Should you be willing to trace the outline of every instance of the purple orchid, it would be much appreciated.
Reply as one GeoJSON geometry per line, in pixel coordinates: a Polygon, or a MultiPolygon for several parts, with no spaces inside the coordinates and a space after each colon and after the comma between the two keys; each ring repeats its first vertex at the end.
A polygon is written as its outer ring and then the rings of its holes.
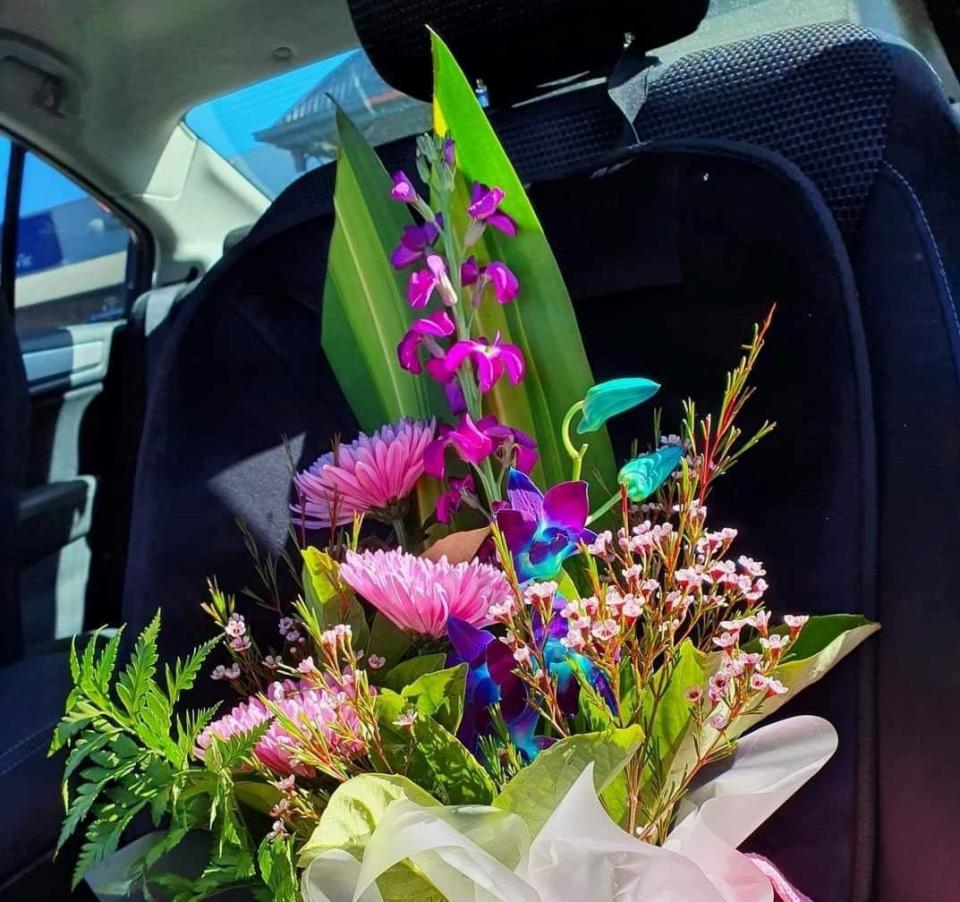
{"type": "MultiPolygon", "coordinates": [[[[457,737],[472,750],[478,749],[480,738],[493,733],[489,706],[499,703],[511,740],[528,762],[556,740],[536,735],[539,716],[528,704],[526,687],[515,672],[516,664],[511,650],[491,633],[456,618],[450,618],[447,623],[448,636],[454,649],[447,666],[468,663],[464,712],[457,737]]],[[[617,711],[608,681],[598,667],[586,657],[564,647],[560,641],[567,631],[566,620],[559,614],[567,601],[558,595],[554,601],[551,621],[545,630],[538,613],[534,614],[534,640],[543,653],[543,660],[557,687],[557,698],[562,714],[571,718],[578,714],[580,686],[574,673],[574,667],[602,695],[613,713],[617,711]]]]}
{"type": "Polygon", "coordinates": [[[393,199],[403,203],[415,203],[418,199],[418,194],[412,183],[403,171],[397,171],[392,175],[393,183],[390,194],[393,199]]]}
{"type": "Polygon", "coordinates": [[[439,294],[442,302],[447,306],[454,306],[458,299],[449,278],[445,261],[441,256],[434,254],[426,254],[426,260],[427,268],[413,272],[410,277],[407,294],[408,301],[416,310],[425,307],[436,290],[439,294]]]}
{"type": "Polygon", "coordinates": [[[466,500],[476,504],[476,488],[474,480],[470,474],[463,477],[450,477],[448,481],[449,489],[438,498],[436,505],[436,518],[438,522],[446,524],[451,521],[452,514],[458,510],[466,500]]]}
{"type": "Polygon", "coordinates": [[[438,381],[447,382],[456,374],[462,364],[468,359],[472,362],[480,390],[484,393],[489,392],[505,371],[515,386],[522,381],[525,369],[525,364],[522,352],[516,345],[501,342],[499,332],[492,343],[483,339],[477,340],[470,339],[457,341],[442,358],[438,357],[428,362],[427,369],[438,381]]]}
{"type": "Polygon", "coordinates": [[[464,286],[476,286],[473,299],[474,305],[478,305],[486,288],[491,285],[497,301],[501,304],[509,303],[518,295],[520,287],[519,281],[513,272],[502,261],[493,261],[487,265],[482,267],[478,265],[474,257],[469,257],[461,267],[461,281],[464,286]]]}
{"type": "Polygon", "coordinates": [[[391,265],[396,269],[403,269],[424,257],[428,249],[434,245],[439,235],[438,224],[442,227],[442,218],[438,216],[438,223],[427,222],[420,226],[410,225],[404,227],[399,244],[392,253],[390,259],[391,265]]]}
{"type": "Polygon", "coordinates": [[[454,321],[444,308],[416,321],[398,344],[397,351],[399,362],[402,368],[417,376],[422,370],[419,354],[419,349],[422,343],[426,342],[433,355],[444,352],[436,344],[435,339],[452,336],[455,331],[454,321]]]}
{"type": "Polygon", "coordinates": [[[516,469],[510,469],[507,482],[508,507],[497,511],[497,521],[513,556],[518,578],[521,582],[550,579],[559,573],[564,560],[576,552],[580,542],[591,543],[596,535],[585,527],[590,508],[586,482],[567,482],[556,485],[544,493],[523,473],[516,469]]]}
{"type": "Polygon", "coordinates": [[[424,454],[424,469],[427,474],[439,478],[444,477],[446,466],[446,450],[452,447],[464,462],[477,465],[502,447],[509,445],[512,453],[516,454],[516,466],[522,470],[531,470],[537,461],[536,445],[532,438],[521,431],[504,426],[498,422],[495,416],[486,416],[475,422],[468,414],[464,414],[456,427],[444,423],[437,429],[437,437],[426,448],[424,454]]]}
{"type": "Polygon", "coordinates": [[[480,223],[491,226],[511,237],[516,237],[518,230],[516,222],[508,215],[500,210],[500,206],[505,197],[505,192],[499,187],[490,188],[482,183],[476,183],[472,186],[471,195],[471,202],[467,210],[468,216],[480,223]]]}

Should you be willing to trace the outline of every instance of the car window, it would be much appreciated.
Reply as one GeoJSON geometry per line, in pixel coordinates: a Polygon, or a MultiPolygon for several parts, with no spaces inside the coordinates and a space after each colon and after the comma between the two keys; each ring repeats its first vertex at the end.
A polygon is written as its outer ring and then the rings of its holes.
{"type": "Polygon", "coordinates": [[[190,110],[185,117],[186,126],[272,199],[301,173],[335,159],[337,142],[332,97],[348,113],[373,146],[424,131],[430,127],[430,105],[412,99],[388,86],[377,74],[361,49],[352,51],[273,77],[204,103],[190,110]]]}
{"type": "Polygon", "coordinates": [[[123,318],[127,307],[127,264],[132,245],[130,232],[108,207],[40,158],[29,152],[25,156],[17,229],[15,300],[15,322],[20,336],[51,328],[123,318]]]}
{"type": "MultiPolygon", "coordinates": [[[[0,135],[0,234],[2,234],[5,215],[6,197],[11,147],[11,143],[8,137],[0,135]]],[[[0,254],[0,285],[4,280],[2,254],[0,254]]]]}

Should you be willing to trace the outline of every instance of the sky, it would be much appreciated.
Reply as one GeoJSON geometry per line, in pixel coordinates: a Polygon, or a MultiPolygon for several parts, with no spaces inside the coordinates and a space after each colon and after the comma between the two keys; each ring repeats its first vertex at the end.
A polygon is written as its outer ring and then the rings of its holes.
{"type": "Polygon", "coordinates": [[[258,145],[252,134],[274,124],[291,106],[318,83],[322,77],[342,62],[353,50],[342,54],[293,70],[201,104],[188,112],[185,118],[187,125],[206,143],[223,156],[228,158],[247,151],[258,145]]]}
{"type": "MultiPolygon", "coordinates": [[[[352,51],[293,70],[204,103],[187,113],[186,121],[194,132],[220,154],[229,158],[257,146],[253,133],[272,124],[291,106],[352,51]]],[[[52,167],[28,152],[25,162],[20,215],[27,216],[83,197],[86,193],[52,167]]],[[[10,140],[0,135],[0,215],[1,219],[9,165],[10,140]]]]}

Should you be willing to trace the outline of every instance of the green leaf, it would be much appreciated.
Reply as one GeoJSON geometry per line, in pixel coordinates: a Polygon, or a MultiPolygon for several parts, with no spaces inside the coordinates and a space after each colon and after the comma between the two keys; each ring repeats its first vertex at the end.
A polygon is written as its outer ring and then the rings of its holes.
{"type": "Polygon", "coordinates": [[[508,783],[494,800],[493,805],[521,816],[529,826],[532,837],[536,835],[588,764],[593,763],[595,787],[599,794],[614,780],[640,746],[644,735],[638,725],[627,728],[572,736],[564,739],[539,754],[529,766],[523,769],[508,783]]]}
{"type": "Polygon", "coordinates": [[[167,664],[165,671],[167,694],[171,704],[175,704],[182,693],[192,688],[206,659],[212,651],[221,642],[221,637],[218,636],[195,648],[185,661],[177,658],[173,671],[167,664]]]}
{"type": "Polygon", "coordinates": [[[359,857],[390,804],[397,799],[405,799],[426,807],[438,806],[439,802],[426,791],[404,776],[393,774],[361,774],[340,785],[330,798],[318,825],[301,851],[298,864],[302,869],[321,853],[330,849],[341,849],[359,857]]]}
{"type": "Polygon", "coordinates": [[[160,609],[137,639],[130,661],[121,675],[116,686],[117,695],[127,712],[134,717],[138,717],[149,687],[152,686],[158,660],[157,639],[160,627],[160,609]]]}
{"type": "Polygon", "coordinates": [[[388,257],[399,240],[403,227],[414,223],[406,206],[390,199],[391,180],[374,152],[348,117],[338,107],[336,117],[340,144],[334,200],[336,220],[330,243],[322,309],[322,347],[345,396],[362,429],[367,432],[403,416],[425,418],[444,408],[440,389],[428,379],[416,377],[402,370],[397,363],[396,347],[416,316],[405,297],[405,275],[392,269],[388,257]]]}
{"type": "Polygon", "coordinates": [[[386,664],[392,667],[400,661],[410,648],[412,644],[412,639],[410,634],[400,629],[382,613],[378,611],[374,617],[367,648],[367,654],[375,654],[385,659],[386,664]]]}
{"type": "Polygon", "coordinates": [[[410,659],[399,664],[384,674],[377,684],[397,692],[402,692],[406,686],[414,682],[421,676],[440,670],[444,665],[446,658],[445,654],[421,655],[410,659]]]}
{"type": "MultiPolygon", "coordinates": [[[[342,849],[360,859],[374,830],[393,801],[403,798],[427,808],[440,805],[430,794],[405,777],[391,774],[362,774],[341,785],[331,797],[317,827],[301,851],[298,864],[303,869],[319,855],[330,849],[342,849]]],[[[439,902],[443,898],[423,876],[407,862],[401,862],[384,873],[377,882],[385,902],[415,902],[439,902]]]]}
{"type": "Polygon", "coordinates": [[[289,836],[275,839],[265,838],[260,845],[258,852],[258,865],[262,880],[271,892],[271,898],[276,902],[296,902],[299,897],[297,873],[293,863],[293,841],[289,836]]]}
{"type": "Polygon", "coordinates": [[[425,673],[408,685],[402,686],[401,695],[408,707],[413,707],[423,716],[433,718],[450,732],[455,734],[459,726],[463,714],[466,680],[468,665],[464,663],[448,669],[425,673]]]}
{"type": "MultiPolygon", "coordinates": [[[[444,42],[434,33],[432,37],[435,86],[433,123],[438,134],[449,132],[457,144],[457,159],[460,172],[456,213],[462,222],[468,199],[467,179],[501,187],[505,192],[504,211],[516,219],[520,234],[512,239],[488,228],[481,241],[471,249],[481,262],[494,259],[506,262],[520,280],[521,295],[509,305],[485,304],[478,314],[479,334],[492,335],[499,329],[505,341],[516,343],[525,354],[526,372],[523,384],[515,388],[502,379],[487,397],[500,419],[537,437],[540,455],[540,468],[534,477],[540,484],[551,485],[570,478],[570,460],[561,444],[560,428],[568,408],[582,400],[594,382],[568,291],[539,221],[520,180],[467,79],[444,42]]],[[[607,499],[616,486],[615,459],[606,429],[600,429],[592,436],[584,470],[599,503],[607,499]]]]}
{"type": "Polygon", "coordinates": [[[369,641],[369,629],[364,611],[351,587],[339,577],[339,563],[328,554],[311,546],[302,550],[304,563],[303,578],[305,601],[317,615],[321,626],[327,628],[343,623],[351,626],[353,646],[358,649],[364,649],[369,641]]]}
{"type": "MultiPolygon", "coordinates": [[[[108,698],[111,678],[113,675],[123,631],[122,627],[114,633],[107,643],[96,665],[96,683],[102,695],[108,698]]],[[[96,640],[91,640],[91,645],[95,644],[96,640]]]]}
{"type": "Polygon", "coordinates": [[[283,797],[282,793],[273,786],[264,782],[257,782],[250,780],[239,780],[234,782],[234,793],[238,802],[264,815],[268,815],[270,811],[283,797]]]}
{"type": "Polygon", "coordinates": [[[773,676],[789,688],[789,692],[765,700],[759,709],[734,721],[727,730],[733,738],[746,731],[790,701],[803,689],[817,681],[859,645],[880,629],[880,625],[859,615],[837,614],[809,618],[787,658],[773,671],[773,676]]]}
{"type": "Polygon", "coordinates": [[[495,785],[483,767],[464,745],[447,729],[431,717],[418,714],[411,727],[397,726],[396,720],[413,707],[409,700],[388,689],[384,689],[377,695],[377,707],[384,758],[376,763],[387,771],[405,774],[445,804],[489,804],[496,790],[495,785]]]}

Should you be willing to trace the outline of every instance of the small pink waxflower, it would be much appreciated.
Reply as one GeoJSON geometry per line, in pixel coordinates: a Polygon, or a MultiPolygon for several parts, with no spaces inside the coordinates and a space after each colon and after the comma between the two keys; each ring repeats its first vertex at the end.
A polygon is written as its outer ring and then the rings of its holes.
{"type": "Polygon", "coordinates": [[[367,659],[367,666],[372,670],[378,670],[384,667],[386,663],[386,659],[375,654],[371,654],[367,659]]]}
{"type": "Polygon", "coordinates": [[[600,557],[606,557],[612,552],[613,533],[608,530],[597,535],[594,541],[587,546],[587,550],[590,555],[600,557]]]}
{"type": "Polygon", "coordinates": [[[264,658],[263,661],[264,666],[271,670],[276,670],[282,663],[282,657],[267,654],[264,658]]]}
{"type": "Polygon", "coordinates": [[[241,614],[235,613],[230,616],[227,623],[224,627],[224,632],[229,636],[233,638],[241,638],[246,632],[246,626],[244,618],[241,614]]]}
{"type": "Polygon", "coordinates": [[[577,630],[572,630],[565,636],[560,639],[561,645],[573,651],[580,651],[585,645],[585,641],[583,635],[577,630]]]}
{"type": "Polygon", "coordinates": [[[767,697],[784,694],[788,692],[788,687],[781,682],[773,678],[767,678],[767,697]]]}
{"type": "Polygon", "coordinates": [[[716,713],[711,715],[708,721],[710,726],[715,730],[722,733],[728,727],[728,720],[726,715],[721,713],[716,713]]]}
{"type": "Polygon", "coordinates": [[[530,648],[524,645],[519,645],[513,652],[513,659],[522,666],[526,666],[529,663],[531,656],[530,648]]]}
{"type": "Polygon", "coordinates": [[[297,666],[297,671],[305,676],[320,673],[311,655],[303,659],[297,666]]]}
{"type": "Polygon", "coordinates": [[[489,611],[492,605],[501,604],[512,595],[510,586],[502,572],[494,567],[474,560],[453,565],[443,556],[435,562],[396,550],[386,552],[379,550],[360,554],[348,551],[340,572],[343,579],[359,594],[402,629],[425,636],[439,638],[445,635],[448,618],[455,617],[477,627],[489,625],[492,621],[489,611]]]}
{"type": "Polygon", "coordinates": [[[719,622],[720,628],[725,631],[739,634],[740,631],[745,627],[753,625],[753,618],[741,618],[739,619],[719,622]]]}
{"type": "Polygon", "coordinates": [[[765,691],[767,687],[768,678],[762,674],[758,673],[754,673],[751,677],[750,682],[750,687],[755,691],[765,691]]]}
{"type": "Polygon", "coordinates": [[[221,665],[216,665],[210,674],[210,678],[215,681],[220,681],[225,679],[226,670],[225,666],[221,665]]]}
{"type": "Polygon", "coordinates": [[[692,704],[699,704],[703,697],[705,691],[700,687],[691,687],[685,691],[685,697],[688,702],[692,704]]]}
{"type": "Polygon", "coordinates": [[[603,642],[609,641],[616,637],[620,632],[620,627],[616,620],[612,619],[608,619],[603,621],[595,623],[591,629],[591,635],[597,640],[603,642]]]}
{"type": "Polygon", "coordinates": [[[766,572],[762,563],[746,556],[739,556],[738,563],[745,573],[755,578],[765,576],[766,572]]]}
{"type": "Polygon", "coordinates": [[[737,641],[737,633],[726,632],[718,637],[713,637],[712,641],[714,645],[723,650],[729,649],[736,645],[737,641]]]}
{"type": "Polygon", "coordinates": [[[779,634],[774,634],[760,639],[761,646],[765,649],[778,652],[786,647],[789,643],[789,637],[779,634]]]}
{"type": "Polygon", "coordinates": [[[393,725],[411,730],[411,732],[418,716],[416,709],[410,708],[404,712],[393,721],[393,725]]]}
{"type": "Polygon", "coordinates": [[[234,663],[225,669],[222,677],[228,681],[234,681],[239,679],[241,674],[241,670],[238,663],[234,663]]]}
{"type": "Polygon", "coordinates": [[[805,615],[785,615],[783,619],[784,623],[789,629],[791,637],[795,637],[809,620],[809,616],[805,615]]]}
{"type": "Polygon", "coordinates": [[[308,529],[328,528],[335,509],[338,526],[352,522],[355,514],[383,512],[410,494],[424,471],[424,452],[433,439],[436,425],[434,420],[422,421],[403,419],[396,423],[383,426],[370,436],[361,433],[354,441],[322,456],[306,470],[295,475],[294,480],[299,502],[291,506],[294,522],[308,529]]]}
{"type": "Polygon", "coordinates": [[[763,636],[767,635],[769,623],[772,615],[769,611],[760,611],[749,618],[750,625],[754,627],[763,636]]]}
{"type": "Polygon", "coordinates": [[[524,601],[529,605],[546,604],[552,600],[558,589],[558,583],[551,581],[546,582],[535,582],[530,584],[523,592],[524,601]]]}
{"type": "Polygon", "coordinates": [[[759,601],[766,592],[769,587],[764,579],[758,578],[753,583],[749,590],[744,592],[744,598],[748,601],[753,603],[759,601]]]}
{"type": "Polygon", "coordinates": [[[243,653],[250,649],[252,643],[250,637],[246,635],[242,635],[236,638],[231,639],[229,645],[232,650],[238,653],[243,653]]]}
{"type": "Polygon", "coordinates": [[[285,637],[294,627],[294,622],[292,618],[288,617],[282,617],[279,622],[279,633],[285,637]]]}
{"type": "Polygon", "coordinates": [[[625,597],[621,610],[622,616],[629,620],[635,620],[641,616],[643,609],[643,601],[632,594],[625,597]]]}

